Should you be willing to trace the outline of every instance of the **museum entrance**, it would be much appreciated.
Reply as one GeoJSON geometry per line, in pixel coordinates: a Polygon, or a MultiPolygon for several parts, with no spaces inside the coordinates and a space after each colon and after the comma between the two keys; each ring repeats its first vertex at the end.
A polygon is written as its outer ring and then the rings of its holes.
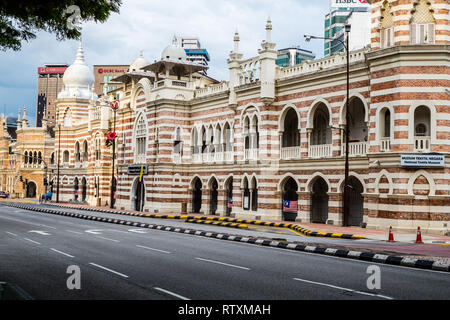
{"type": "Polygon", "coordinates": [[[314,183],[312,187],[311,206],[311,223],[321,223],[325,224],[328,218],[328,186],[323,178],[318,178],[314,183]]]}
{"type": "Polygon", "coordinates": [[[200,213],[202,202],[202,183],[199,178],[196,178],[196,179],[193,186],[192,205],[192,212],[195,213],[200,213]]]}

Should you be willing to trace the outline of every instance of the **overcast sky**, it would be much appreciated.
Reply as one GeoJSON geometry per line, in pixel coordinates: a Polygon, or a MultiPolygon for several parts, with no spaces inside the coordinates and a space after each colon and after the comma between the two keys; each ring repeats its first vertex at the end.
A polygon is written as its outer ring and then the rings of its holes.
{"type": "MultiPolygon", "coordinates": [[[[199,37],[201,43],[209,52],[211,58],[209,75],[219,80],[228,80],[228,72],[226,62],[229,52],[233,49],[233,35],[237,28],[240,34],[240,50],[246,58],[255,56],[265,35],[266,18],[271,17],[273,28],[272,41],[277,43],[276,49],[299,45],[303,48],[314,52],[317,58],[323,57],[323,42],[319,39],[306,44],[303,37],[305,33],[323,35],[324,17],[329,11],[329,0],[190,0],[124,0],[119,14],[112,14],[104,24],[87,23],[83,24],[82,39],[86,60],[91,69],[93,64],[129,64],[139,55],[139,51],[143,50],[145,58],[150,62],[160,58],[161,51],[170,43],[174,35],[199,37]]],[[[37,68],[47,63],[73,63],[78,43],[74,40],[59,42],[54,35],[42,32],[37,34],[36,39],[24,44],[19,52],[10,51],[0,52],[0,113],[16,116],[18,108],[27,107],[31,125],[35,125],[35,116],[37,88],[37,68]]]]}

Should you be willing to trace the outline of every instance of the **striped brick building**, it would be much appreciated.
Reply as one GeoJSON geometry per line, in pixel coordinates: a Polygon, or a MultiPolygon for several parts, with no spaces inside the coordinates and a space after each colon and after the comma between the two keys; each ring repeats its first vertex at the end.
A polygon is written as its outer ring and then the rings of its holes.
{"type": "MultiPolygon", "coordinates": [[[[345,153],[344,135],[346,104],[346,56],[341,54],[285,68],[276,66],[277,52],[271,38],[272,23],[267,21],[266,36],[256,56],[246,59],[239,51],[239,34],[234,35],[234,49],[228,58],[229,80],[209,85],[198,75],[204,67],[188,61],[183,50],[173,45],[166,48],[157,62],[137,66],[118,78],[123,86],[110,93],[109,100],[119,96],[120,107],[116,114],[116,165],[118,169],[115,202],[115,207],[149,212],[170,213],[191,212],[260,219],[292,220],[341,225],[345,153]],[[297,213],[285,209],[284,200],[297,207],[297,213]]],[[[449,233],[450,169],[448,155],[450,150],[449,61],[449,5],[447,0],[372,1],[372,46],[350,53],[350,137],[349,141],[351,201],[350,224],[383,229],[391,225],[398,230],[415,230],[419,225],[426,233],[449,233]],[[431,154],[445,155],[444,163],[435,167],[408,167],[401,164],[401,155],[426,155],[431,154]]],[[[112,151],[105,146],[106,134],[113,129],[113,113],[106,98],[74,94],[61,95],[58,101],[58,122],[62,127],[56,130],[55,150],[61,150],[64,167],[61,171],[61,198],[65,201],[74,200],[103,205],[110,201],[112,178],[112,151]]],[[[90,79],[75,84],[91,91],[90,79]]]]}

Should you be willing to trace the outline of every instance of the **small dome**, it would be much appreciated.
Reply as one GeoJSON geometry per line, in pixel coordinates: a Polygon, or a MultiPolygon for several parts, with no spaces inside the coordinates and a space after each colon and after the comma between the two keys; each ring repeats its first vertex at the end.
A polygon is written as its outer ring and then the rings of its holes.
{"type": "Polygon", "coordinates": [[[140,55],[130,66],[130,71],[138,71],[142,69],[144,67],[150,64],[143,56],[143,54],[141,50],[140,55]]]}
{"type": "Polygon", "coordinates": [[[185,61],[187,60],[187,56],[185,50],[182,48],[173,44],[172,44],[168,46],[163,50],[161,57],[162,60],[166,59],[179,60],[185,61]]]}
{"type": "Polygon", "coordinates": [[[85,62],[84,55],[81,43],[80,43],[74,63],[67,68],[64,74],[63,79],[64,85],[64,89],[59,93],[58,98],[73,98],[90,99],[93,86],[94,82],[94,78],[93,73],[85,62]]]}

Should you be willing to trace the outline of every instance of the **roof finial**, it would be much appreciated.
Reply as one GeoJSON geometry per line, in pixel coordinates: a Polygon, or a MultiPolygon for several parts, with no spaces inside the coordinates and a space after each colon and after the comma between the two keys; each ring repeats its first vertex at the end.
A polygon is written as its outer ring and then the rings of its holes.
{"type": "Polygon", "coordinates": [[[266,25],[266,42],[270,43],[271,41],[271,37],[272,25],[270,16],[269,15],[266,25]]]}
{"type": "Polygon", "coordinates": [[[234,37],[234,53],[238,53],[239,49],[239,43],[240,39],[238,29],[236,29],[234,37]]]}

